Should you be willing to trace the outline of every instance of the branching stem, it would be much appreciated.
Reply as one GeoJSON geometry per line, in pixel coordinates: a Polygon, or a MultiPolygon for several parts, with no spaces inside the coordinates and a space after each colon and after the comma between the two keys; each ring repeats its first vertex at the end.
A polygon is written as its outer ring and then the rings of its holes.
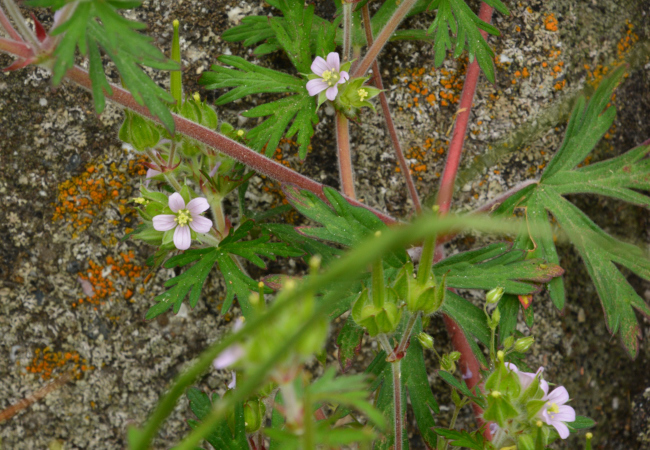
{"type": "MultiPolygon", "coordinates": [[[[31,45],[34,50],[40,47],[40,45],[36,37],[33,32],[29,27],[26,22],[20,10],[16,4],[13,0],[2,0],[8,13],[14,21],[16,26],[17,30],[27,42],[31,45]]],[[[18,40],[23,40],[19,38],[18,40]]]]}
{"type": "Polygon", "coordinates": [[[3,9],[0,6],[0,27],[15,41],[22,42],[23,40],[19,33],[15,29],[6,15],[3,9]]]}

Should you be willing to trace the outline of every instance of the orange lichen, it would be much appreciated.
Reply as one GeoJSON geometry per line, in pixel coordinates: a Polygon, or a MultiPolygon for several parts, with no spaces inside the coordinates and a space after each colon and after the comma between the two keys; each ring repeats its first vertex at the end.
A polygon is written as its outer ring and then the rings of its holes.
{"type": "MultiPolygon", "coordinates": [[[[127,179],[146,175],[146,169],[142,162],[146,160],[142,158],[137,160],[129,160],[125,168],[118,168],[114,162],[107,167],[104,163],[89,164],[81,174],[63,182],[58,187],[57,201],[53,205],[55,210],[52,220],[67,222],[73,231],[73,238],[77,237],[77,233],[86,230],[93,221],[96,215],[118,199],[120,193],[119,189],[127,187],[127,179]]],[[[123,214],[133,213],[134,209],[124,206],[125,199],[123,203],[118,205],[118,210],[123,214]]],[[[130,196],[130,187],[121,192],[126,197],[130,196]]]]}
{"type": "Polygon", "coordinates": [[[88,366],[86,360],[81,358],[77,351],[61,353],[63,352],[54,352],[48,347],[40,349],[36,348],[34,351],[34,356],[30,364],[25,369],[27,373],[40,374],[41,379],[45,380],[49,379],[57,373],[66,372],[72,372],[74,377],[79,379],[86,370],[94,370],[95,366],[88,366]]]}
{"type": "Polygon", "coordinates": [[[549,14],[545,16],[544,23],[545,29],[549,31],[554,32],[558,31],[558,21],[555,17],[554,14],[549,14]]]}

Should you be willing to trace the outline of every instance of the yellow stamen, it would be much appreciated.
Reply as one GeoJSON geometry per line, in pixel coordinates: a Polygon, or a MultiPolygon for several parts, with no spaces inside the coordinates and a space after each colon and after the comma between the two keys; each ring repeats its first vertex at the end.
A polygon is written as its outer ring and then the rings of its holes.
{"type": "Polygon", "coordinates": [[[332,70],[328,70],[324,71],[322,75],[322,79],[330,86],[332,86],[336,85],[340,77],[338,73],[333,68],[332,70]]]}
{"type": "Polygon", "coordinates": [[[360,101],[364,101],[365,98],[369,95],[367,90],[365,89],[359,89],[357,92],[360,98],[360,101]]]}
{"type": "Polygon", "coordinates": [[[551,403],[550,407],[548,409],[549,412],[554,413],[558,413],[559,411],[559,406],[555,403],[551,403]]]}
{"type": "Polygon", "coordinates": [[[183,210],[179,210],[175,219],[174,219],[178,224],[180,227],[185,226],[193,221],[193,219],[189,211],[190,210],[185,209],[183,210]]]}

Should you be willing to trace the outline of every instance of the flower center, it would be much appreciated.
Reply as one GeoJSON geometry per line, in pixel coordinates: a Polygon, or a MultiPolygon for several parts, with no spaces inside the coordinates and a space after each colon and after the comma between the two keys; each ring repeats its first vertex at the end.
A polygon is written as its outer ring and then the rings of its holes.
{"type": "Polygon", "coordinates": [[[357,92],[359,96],[360,100],[360,101],[364,101],[365,98],[369,95],[367,90],[365,89],[359,89],[357,92]]]}
{"type": "Polygon", "coordinates": [[[559,406],[555,403],[551,403],[549,409],[548,407],[548,412],[555,414],[559,412],[559,406]]]}
{"type": "Polygon", "coordinates": [[[174,220],[178,223],[178,225],[182,227],[193,221],[193,219],[189,211],[190,210],[185,209],[183,210],[179,210],[174,220]]]}
{"type": "Polygon", "coordinates": [[[322,78],[330,87],[336,85],[340,77],[339,73],[333,69],[329,70],[323,71],[322,78]]]}

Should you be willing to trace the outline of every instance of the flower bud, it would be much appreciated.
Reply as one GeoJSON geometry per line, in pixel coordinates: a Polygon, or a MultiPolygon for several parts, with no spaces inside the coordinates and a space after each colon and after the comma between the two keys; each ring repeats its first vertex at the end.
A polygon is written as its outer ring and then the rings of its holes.
{"type": "Polygon", "coordinates": [[[493,304],[499,302],[503,295],[505,291],[503,287],[498,287],[489,291],[486,295],[486,302],[489,304],[493,304]]]}
{"type": "Polygon", "coordinates": [[[514,335],[513,337],[512,335],[505,339],[505,340],[503,345],[506,350],[511,348],[513,346],[514,342],[514,335]]]}
{"type": "Polygon", "coordinates": [[[498,307],[497,307],[490,318],[488,320],[488,326],[489,326],[491,330],[496,330],[499,324],[501,316],[500,312],[498,307]]]}
{"type": "Polygon", "coordinates": [[[461,353],[458,351],[454,351],[449,354],[449,356],[450,360],[456,362],[454,361],[458,361],[461,357],[461,353]]]}
{"type": "Polygon", "coordinates": [[[522,353],[524,353],[528,351],[534,342],[535,338],[533,336],[529,336],[527,337],[521,338],[516,341],[514,345],[515,352],[516,351],[522,353]]]}
{"type": "Polygon", "coordinates": [[[252,433],[256,431],[261,427],[262,421],[266,414],[266,405],[258,398],[249,401],[244,404],[244,415],[245,427],[246,433],[252,433]]]}
{"type": "Polygon", "coordinates": [[[434,341],[433,337],[428,334],[424,332],[420,332],[417,336],[418,340],[422,346],[423,347],[428,349],[432,349],[433,347],[434,341]]]}
{"type": "Polygon", "coordinates": [[[381,333],[390,333],[394,331],[399,323],[401,318],[402,309],[397,307],[390,297],[397,297],[389,294],[395,290],[389,289],[387,291],[389,297],[383,306],[379,307],[374,305],[368,293],[368,289],[364,289],[355,302],[352,309],[352,317],[355,322],[366,329],[371,337],[376,336],[381,333]]]}
{"type": "Polygon", "coordinates": [[[131,144],[135,150],[142,152],[148,148],[152,148],[160,141],[160,133],[157,126],[150,121],[135,113],[129,111],[125,111],[125,119],[119,131],[119,139],[128,144],[131,144]]]}

